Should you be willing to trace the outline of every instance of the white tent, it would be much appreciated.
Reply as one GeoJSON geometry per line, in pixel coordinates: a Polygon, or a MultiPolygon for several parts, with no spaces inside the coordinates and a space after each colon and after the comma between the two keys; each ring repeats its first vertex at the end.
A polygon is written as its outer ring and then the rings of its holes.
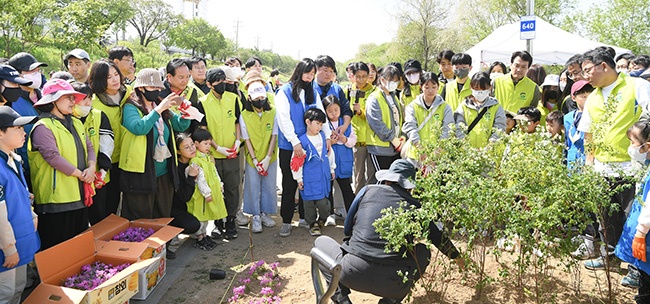
{"type": "MultiPolygon", "coordinates": [[[[548,65],[556,64],[563,65],[573,54],[583,53],[596,47],[601,46],[610,46],[605,44],[593,41],[572,33],[567,32],[537,17],[536,20],[536,37],[533,41],[533,63],[548,65]]],[[[473,69],[470,73],[474,73],[487,68],[493,61],[500,61],[509,66],[511,54],[516,51],[522,50],[526,50],[526,40],[520,40],[519,22],[514,23],[505,25],[498,28],[488,36],[470,49],[466,51],[472,58],[473,62],[473,69]]],[[[618,54],[630,52],[630,50],[614,46],[612,46],[618,54]]]]}

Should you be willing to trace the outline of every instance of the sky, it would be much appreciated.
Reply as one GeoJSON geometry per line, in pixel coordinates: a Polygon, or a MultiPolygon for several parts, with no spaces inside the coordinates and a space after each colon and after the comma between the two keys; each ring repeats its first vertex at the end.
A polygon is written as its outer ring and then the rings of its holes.
{"type": "Polygon", "coordinates": [[[299,58],[313,58],[324,54],[332,56],[335,61],[346,61],[353,58],[357,52],[359,45],[367,43],[381,44],[392,40],[397,31],[397,21],[394,14],[398,0],[329,0],[325,1],[297,0],[256,1],[247,0],[229,1],[207,0],[208,14],[207,21],[218,27],[225,37],[235,41],[236,24],[239,19],[239,47],[252,48],[258,44],[260,49],[269,49],[278,54],[299,58]]]}

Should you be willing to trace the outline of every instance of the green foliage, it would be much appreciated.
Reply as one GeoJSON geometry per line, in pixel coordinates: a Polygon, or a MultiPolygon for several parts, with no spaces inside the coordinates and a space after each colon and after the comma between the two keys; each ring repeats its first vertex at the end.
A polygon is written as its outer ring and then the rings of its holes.
{"type": "Polygon", "coordinates": [[[539,301],[550,297],[549,291],[537,288],[549,278],[545,267],[552,257],[569,262],[571,253],[576,247],[570,240],[590,223],[589,214],[607,212],[611,190],[603,176],[595,172],[589,167],[580,167],[569,171],[562,162],[562,145],[544,133],[529,134],[515,132],[479,149],[470,148],[468,141],[451,138],[423,144],[423,164],[428,164],[430,171],[427,175],[419,174],[415,191],[422,203],[422,207],[418,209],[385,210],[385,216],[374,224],[382,236],[388,241],[390,249],[413,248],[408,239],[426,239],[428,231],[424,228],[431,219],[444,223],[445,231],[456,239],[466,241],[467,249],[463,254],[469,261],[467,268],[479,296],[483,288],[499,279],[513,281],[524,295],[526,290],[533,291],[529,295],[539,301]],[[494,239],[509,240],[504,243],[514,245],[515,254],[511,263],[501,263],[499,277],[491,277],[484,272],[486,256],[493,255],[498,258],[504,255],[506,249],[493,246],[494,239]]]}
{"type": "Polygon", "coordinates": [[[183,17],[174,13],[172,7],[168,4],[161,0],[140,0],[133,3],[134,14],[132,18],[128,19],[128,23],[134,27],[138,33],[140,45],[147,47],[151,42],[159,39],[166,35],[168,31],[179,24],[183,19],[183,17]]]}
{"type": "Polygon", "coordinates": [[[178,26],[169,31],[169,41],[171,44],[184,49],[192,50],[192,55],[199,54],[204,57],[208,54],[215,54],[227,46],[225,38],[218,28],[209,24],[206,20],[199,18],[195,18],[183,22],[178,26]]]}

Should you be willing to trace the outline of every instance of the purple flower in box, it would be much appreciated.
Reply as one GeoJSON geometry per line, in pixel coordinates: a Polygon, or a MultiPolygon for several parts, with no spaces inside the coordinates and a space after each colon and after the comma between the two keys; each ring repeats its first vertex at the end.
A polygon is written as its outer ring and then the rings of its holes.
{"type": "Polygon", "coordinates": [[[115,266],[97,261],[93,263],[82,266],[80,273],[67,278],[63,281],[63,286],[70,288],[85,290],[90,290],[94,289],[109,279],[120,271],[131,265],[127,263],[115,266]]]}
{"type": "Polygon", "coordinates": [[[152,228],[130,227],[125,230],[119,233],[112,238],[112,240],[127,242],[141,242],[146,239],[150,236],[155,232],[152,228]]]}

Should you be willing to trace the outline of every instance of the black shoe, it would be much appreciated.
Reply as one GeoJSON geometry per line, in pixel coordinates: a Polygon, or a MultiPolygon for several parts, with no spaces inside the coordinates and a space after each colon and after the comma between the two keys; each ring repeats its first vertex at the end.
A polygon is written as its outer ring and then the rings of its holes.
{"type": "Polygon", "coordinates": [[[171,251],[172,250],[167,249],[166,254],[166,259],[171,260],[175,259],[176,257],[176,256],[175,252],[171,251]]]}
{"type": "Polygon", "coordinates": [[[225,239],[229,240],[234,239],[238,237],[235,221],[235,217],[228,217],[225,223],[225,233],[224,235],[225,239]]]}
{"type": "Polygon", "coordinates": [[[383,298],[379,300],[378,304],[398,304],[402,302],[399,300],[388,298],[383,298]]]}
{"type": "Polygon", "coordinates": [[[209,246],[213,249],[217,247],[217,243],[213,241],[210,237],[206,236],[204,238],[207,242],[209,246]]]}
{"type": "Polygon", "coordinates": [[[206,251],[210,251],[214,249],[210,244],[207,237],[205,237],[200,240],[197,240],[197,241],[194,246],[196,248],[206,251]]]}

